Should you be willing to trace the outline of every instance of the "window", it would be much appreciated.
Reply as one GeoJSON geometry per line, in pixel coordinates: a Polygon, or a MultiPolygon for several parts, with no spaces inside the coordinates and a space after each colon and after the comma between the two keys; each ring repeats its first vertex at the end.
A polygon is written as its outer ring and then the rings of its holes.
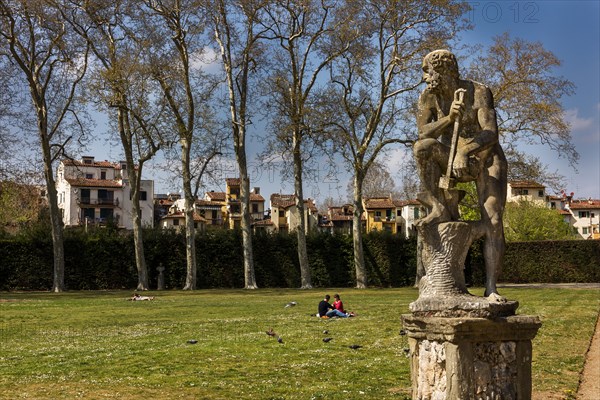
{"type": "Polygon", "coordinates": [[[591,212],[590,214],[590,218],[595,218],[595,213],[591,212]]]}
{"type": "Polygon", "coordinates": [[[140,201],[146,201],[147,199],[147,192],[145,191],[140,191],[140,195],[139,197],[140,201]]]}
{"type": "Polygon", "coordinates": [[[393,210],[390,209],[386,210],[386,216],[387,218],[391,218],[392,216],[392,211],[393,210]]]}
{"type": "Polygon", "coordinates": [[[529,193],[528,194],[528,189],[523,189],[522,191],[522,195],[528,195],[529,193]]]}
{"type": "Polygon", "coordinates": [[[283,210],[279,210],[279,217],[281,218],[285,217],[285,211],[283,210]]]}
{"type": "Polygon", "coordinates": [[[377,217],[381,217],[382,213],[381,215],[381,211],[375,211],[375,216],[377,217]]]}
{"type": "Polygon", "coordinates": [[[413,210],[414,214],[414,218],[417,219],[419,218],[419,210],[416,206],[413,210]]]}
{"type": "Polygon", "coordinates": [[[85,204],[90,204],[90,189],[81,189],[80,192],[80,203],[85,204]]]}
{"type": "Polygon", "coordinates": [[[83,208],[81,209],[82,213],[82,217],[85,221],[86,218],[91,221],[93,221],[95,217],[95,209],[93,208],[83,208]]]}
{"type": "Polygon", "coordinates": [[[103,169],[100,173],[100,179],[105,180],[106,178],[106,171],[104,170],[103,169]]]}
{"type": "Polygon", "coordinates": [[[174,219],[173,222],[173,226],[179,226],[179,219],[174,219]]]}
{"type": "Polygon", "coordinates": [[[556,209],[556,204],[555,202],[551,202],[550,204],[550,208],[552,209],[556,209]]]}
{"type": "Polygon", "coordinates": [[[105,219],[112,219],[113,217],[113,209],[111,208],[101,208],[100,211],[100,218],[105,219]]]}
{"type": "Polygon", "coordinates": [[[538,197],[544,197],[544,192],[543,190],[539,190],[538,193],[538,197]]]}
{"type": "Polygon", "coordinates": [[[582,227],[582,234],[585,235],[589,234],[589,228],[587,227],[582,227]]]}
{"type": "Polygon", "coordinates": [[[252,213],[256,213],[260,212],[258,210],[258,204],[256,203],[252,203],[252,213]]]}
{"type": "Polygon", "coordinates": [[[86,173],[85,175],[86,179],[93,179],[94,177],[95,176],[91,173],[86,173]]]}
{"type": "Polygon", "coordinates": [[[579,218],[589,218],[590,216],[590,215],[589,211],[579,211],[579,218]]]}

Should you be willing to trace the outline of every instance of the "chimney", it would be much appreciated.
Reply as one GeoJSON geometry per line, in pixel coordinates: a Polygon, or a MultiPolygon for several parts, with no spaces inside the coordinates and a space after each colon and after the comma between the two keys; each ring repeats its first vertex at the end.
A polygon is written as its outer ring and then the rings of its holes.
{"type": "Polygon", "coordinates": [[[256,194],[260,194],[260,188],[258,187],[254,187],[254,193],[256,194]]]}
{"type": "Polygon", "coordinates": [[[82,163],[90,165],[94,163],[94,156],[82,156],[82,163]]]}

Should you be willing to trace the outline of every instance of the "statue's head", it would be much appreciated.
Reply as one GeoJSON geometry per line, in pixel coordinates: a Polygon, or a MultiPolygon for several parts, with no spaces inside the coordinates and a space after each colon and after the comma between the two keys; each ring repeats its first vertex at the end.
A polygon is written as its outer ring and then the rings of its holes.
{"type": "Polygon", "coordinates": [[[428,85],[427,89],[433,92],[437,91],[440,86],[449,81],[456,81],[459,77],[458,66],[455,55],[447,50],[436,50],[431,52],[424,57],[422,66],[423,72],[423,80],[428,85]]]}

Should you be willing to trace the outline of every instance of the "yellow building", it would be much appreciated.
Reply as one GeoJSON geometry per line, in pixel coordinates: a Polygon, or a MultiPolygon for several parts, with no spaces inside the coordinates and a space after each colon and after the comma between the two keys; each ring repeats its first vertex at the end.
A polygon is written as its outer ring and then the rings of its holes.
{"type": "Polygon", "coordinates": [[[366,232],[377,231],[386,231],[394,234],[397,232],[396,211],[397,207],[393,200],[388,197],[378,197],[374,198],[367,198],[363,200],[364,213],[366,214],[366,232]]]}

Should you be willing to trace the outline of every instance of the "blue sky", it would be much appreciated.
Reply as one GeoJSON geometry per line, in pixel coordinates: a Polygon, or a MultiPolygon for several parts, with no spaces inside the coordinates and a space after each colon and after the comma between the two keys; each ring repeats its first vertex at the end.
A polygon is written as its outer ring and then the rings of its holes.
{"type": "MultiPolygon", "coordinates": [[[[474,24],[474,30],[462,34],[462,40],[467,43],[477,43],[489,45],[494,37],[508,31],[513,38],[518,37],[531,41],[539,41],[562,61],[562,65],[556,72],[575,83],[576,94],[563,100],[563,104],[572,127],[573,142],[580,155],[580,160],[576,170],[569,166],[568,161],[543,146],[526,146],[525,151],[540,158],[550,171],[557,171],[567,178],[566,192],[574,192],[577,198],[600,198],[600,1],[539,0],[535,1],[475,1],[470,3],[473,9],[468,16],[474,24]]],[[[349,176],[341,163],[334,166],[320,164],[317,179],[305,182],[305,197],[311,197],[321,201],[326,197],[346,200],[346,187],[349,176]]],[[[259,151],[262,140],[253,137],[248,145],[252,186],[260,186],[262,195],[267,199],[272,192],[293,193],[293,186],[288,182],[281,182],[281,173],[276,169],[267,169],[255,160],[255,153],[259,151]]],[[[144,174],[146,179],[155,179],[155,192],[179,191],[179,183],[167,180],[159,171],[158,162],[155,169],[144,174]]],[[[118,147],[108,147],[103,142],[90,149],[98,159],[119,160],[121,152],[118,147]]],[[[398,161],[393,156],[388,165],[393,177],[400,178],[395,172],[398,161]]],[[[237,175],[234,166],[224,169],[223,177],[237,175]]],[[[98,132],[105,132],[106,128],[102,121],[98,121],[98,132]]],[[[206,188],[219,191],[224,189],[224,180],[222,185],[206,188]]]]}
{"type": "Polygon", "coordinates": [[[567,161],[543,146],[527,146],[526,151],[540,158],[552,171],[556,170],[567,178],[567,192],[574,192],[576,197],[600,199],[600,4],[598,0],[578,1],[554,0],[542,0],[540,1],[483,1],[471,2],[473,10],[469,16],[475,26],[474,30],[463,34],[465,41],[489,45],[493,37],[508,31],[512,37],[520,37],[530,41],[539,41],[562,61],[562,66],[556,71],[576,84],[576,94],[563,99],[563,105],[567,113],[567,118],[571,123],[573,143],[581,156],[576,170],[570,167],[567,161]]]}

